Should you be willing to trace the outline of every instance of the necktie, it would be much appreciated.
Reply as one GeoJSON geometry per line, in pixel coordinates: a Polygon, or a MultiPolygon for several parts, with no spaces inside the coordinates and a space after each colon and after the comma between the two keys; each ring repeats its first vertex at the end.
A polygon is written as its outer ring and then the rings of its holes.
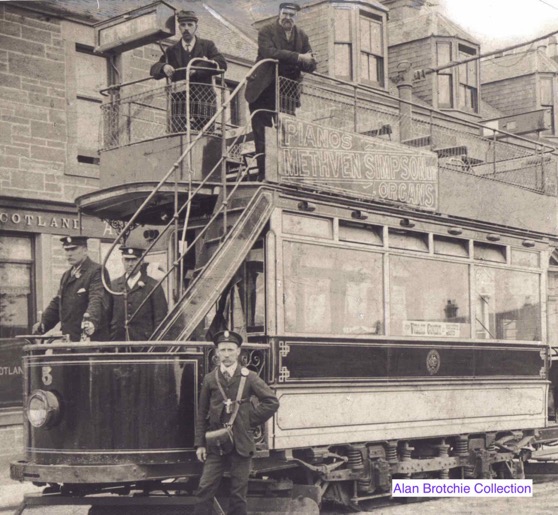
{"type": "Polygon", "coordinates": [[[231,376],[229,372],[227,371],[229,370],[225,370],[223,373],[223,376],[227,382],[229,382],[231,378],[231,376]]]}

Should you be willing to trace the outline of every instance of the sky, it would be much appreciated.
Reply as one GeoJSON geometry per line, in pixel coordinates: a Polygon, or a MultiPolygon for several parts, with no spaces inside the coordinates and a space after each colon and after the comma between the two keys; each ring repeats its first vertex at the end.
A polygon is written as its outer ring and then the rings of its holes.
{"type": "Polygon", "coordinates": [[[558,29],[558,0],[428,0],[434,4],[438,4],[442,13],[465,29],[482,42],[483,49],[495,50],[514,43],[533,39],[538,36],[546,34],[558,29]]]}

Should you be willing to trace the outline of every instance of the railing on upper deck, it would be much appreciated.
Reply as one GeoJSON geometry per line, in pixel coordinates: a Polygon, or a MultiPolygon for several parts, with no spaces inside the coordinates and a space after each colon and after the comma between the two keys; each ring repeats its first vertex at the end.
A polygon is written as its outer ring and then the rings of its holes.
{"type": "Polygon", "coordinates": [[[502,182],[533,191],[556,196],[556,157],[552,146],[502,131],[487,128],[482,125],[451,116],[423,105],[393,97],[387,93],[359,84],[348,82],[318,74],[306,75],[302,83],[281,77],[281,111],[292,114],[296,108],[296,117],[316,124],[382,138],[416,147],[436,151],[439,157],[439,168],[460,172],[502,182]]]}
{"type": "MultiPolygon", "coordinates": [[[[153,78],[149,77],[109,87],[101,91],[109,100],[102,105],[102,119],[99,134],[99,146],[101,151],[120,147],[165,136],[174,133],[188,133],[192,131],[201,131],[227,97],[228,90],[222,74],[223,70],[217,70],[204,65],[202,57],[190,61],[188,68],[178,69],[174,73],[189,69],[219,71],[221,75],[219,80],[215,80],[215,74],[211,84],[196,82],[188,79],[153,87],[153,78]]],[[[232,120],[235,114],[230,108],[224,120],[219,118],[209,127],[204,130],[206,134],[222,134],[222,123],[226,128],[233,127],[232,120]]]]}

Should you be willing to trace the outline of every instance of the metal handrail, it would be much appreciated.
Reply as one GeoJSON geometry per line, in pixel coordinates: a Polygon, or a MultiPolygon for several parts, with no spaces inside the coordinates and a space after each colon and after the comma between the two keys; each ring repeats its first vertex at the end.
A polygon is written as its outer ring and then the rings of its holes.
{"type": "MultiPolygon", "coordinates": [[[[271,62],[277,64],[278,61],[274,59],[265,59],[252,66],[244,78],[236,87],[226,101],[222,103],[215,113],[191,142],[189,142],[186,148],[169,170],[150,193],[135,212],[111,245],[102,263],[103,270],[105,269],[108,261],[114,250],[121,240],[123,235],[127,234],[138,218],[140,214],[153,198],[167,182],[171,175],[176,172],[181,163],[184,159],[189,154],[196,143],[200,141],[206,129],[212,125],[230,104],[247,82],[249,77],[253,74],[258,67],[265,63],[271,62]]],[[[125,292],[114,292],[107,283],[106,279],[102,273],[102,279],[105,289],[111,294],[117,296],[122,296],[126,294],[125,292]]],[[[193,195],[197,193],[212,174],[208,174],[195,191],[193,195]]],[[[190,202],[192,197],[189,197],[187,203],[190,202]]],[[[152,243],[151,249],[154,243],[152,243]]]]}

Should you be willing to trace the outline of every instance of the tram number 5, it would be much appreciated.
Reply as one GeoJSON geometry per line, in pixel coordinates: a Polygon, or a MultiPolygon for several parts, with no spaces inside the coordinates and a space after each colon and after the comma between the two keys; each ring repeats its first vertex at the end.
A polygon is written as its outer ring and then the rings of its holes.
{"type": "Polygon", "coordinates": [[[48,386],[52,384],[52,380],[53,380],[51,373],[53,369],[49,366],[43,366],[42,369],[42,381],[45,386],[48,386]]]}

